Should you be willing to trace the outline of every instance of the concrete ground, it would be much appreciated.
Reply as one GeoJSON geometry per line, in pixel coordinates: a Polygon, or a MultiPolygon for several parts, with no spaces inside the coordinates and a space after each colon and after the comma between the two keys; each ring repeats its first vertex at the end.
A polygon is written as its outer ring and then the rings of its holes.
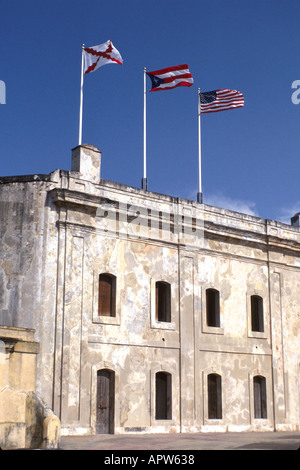
{"type": "Polygon", "coordinates": [[[61,437],[60,450],[103,450],[109,453],[112,451],[128,451],[132,450],[149,451],[175,451],[179,450],[183,451],[204,450],[300,450],[300,432],[247,432],[233,433],[203,433],[161,434],[146,434],[112,435],[74,436],[65,436],[61,437]]]}

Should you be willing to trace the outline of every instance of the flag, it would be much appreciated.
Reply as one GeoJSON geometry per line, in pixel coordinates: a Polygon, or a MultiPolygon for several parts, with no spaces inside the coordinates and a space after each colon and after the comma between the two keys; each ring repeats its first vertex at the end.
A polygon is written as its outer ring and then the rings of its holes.
{"type": "Polygon", "coordinates": [[[224,89],[220,89],[212,91],[200,93],[200,102],[201,106],[200,113],[208,113],[231,109],[244,106],[244,97],[242,93],[238,91],[234,90],[224,89]]]}
{"type": "Polygon", "coordinates": [[[84,48],[84,73],[86,74],[92,72],[96,70],[100,67],[104,65],[112,63],[123,64],[123,60],[119,52],[113,45],[111,40],[109,40],[103,44],[96,46],[84,48]]]}
{"type": "Polygon", "coordinates": [[[152,88],[150,91],[168,90],[180,86],[186,86],[190,87],[193,83],[193,79],[187,64],[176,66],[150,72],[147,72],[147,74],[150,78],[152,83],[152,88]]]}

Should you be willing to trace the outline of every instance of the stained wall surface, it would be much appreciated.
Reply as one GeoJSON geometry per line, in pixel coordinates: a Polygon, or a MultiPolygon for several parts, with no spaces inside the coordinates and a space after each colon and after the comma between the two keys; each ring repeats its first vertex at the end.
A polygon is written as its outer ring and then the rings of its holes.
{"type": "Polygon", "coordinates": [[[100,151],[91,146],[76,147],[71,171],[57,170],[51,174],[0,179],[1,252],[0,269],[0,324],[35,329],[40,346],[37,373],[37,390],[61,420],[62,434],[92,434],[96,432],[97,416],[98,372],[103,369],[114,373],[113,429],[115,433],[269,430],[299,430],[300,308],[300,233],[298,228],[272,221],[154,193],[103,180],[100,174],[100,151]],[[99,316],[98,311],[99,275],[105,273],[115,277],[115,316],[99,316]],[[156,314],[156,282],[167,283],[170,287],[170,320],[158,321],[156,314]],[[163,372],[168,380],[167,391],[168,417],[157,419],[157,372],[163,372]],[[219,322],[217,326],[208,325],[206,311],[206,289],[219,291],[219,322]],[[260,331],[253,331],[251,320],[251,296],[262,298],[263,326],[260,331]],[[262,416],[257,417],[254,387],[255,377],[262,377],[265,385],[262,416]],[[217,394],[222,414],[212,418],[209,386],[213,378],[220,384],[217,394]]]}

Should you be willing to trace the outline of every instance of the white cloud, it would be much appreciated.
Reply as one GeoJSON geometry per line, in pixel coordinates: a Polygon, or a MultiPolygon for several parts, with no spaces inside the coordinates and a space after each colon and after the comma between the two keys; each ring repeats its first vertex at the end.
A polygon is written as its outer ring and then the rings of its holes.
{"type": "Polygon", "coordinates": [[[286,224],[291,224],[291,219],[296,213],[300,212],[300,200],[298,203],[290,204],[292,205],[288,207],[284,207],[279,210],[278,216],[276,220],[277,220],[286,224]]]}
{"type": "MultiPolygon", "coordinates": [[[[204,204],[210,205],[224,209],[232,210],[238,212],[259,217],[258,212],[256,206],[254,202],[231,198],[220,193],[216,194],[203,194],[203,200],[204,204]]],[[[191,199],[196,200],[196,194],[194,191],[190,196],[191,199]]]]}
{"type": "MultiPolygon", "coordinates": [[[[250,215],[258,217],[264,217],[259,215],[255,202],[228,197],[221,193],[211,194],[206,194],[206,192],[203,196],[203,200],[204,204],[211,205],[222,209],[226,209],[250,215]]],[[[285,207],[279,208],[276,216],[274,220],[290,225],[291,225],[291,219],[296,213],[300,212],[300,201],[285,207]]],[[[197,200],[197,191],[193,191],[188,195],[188,199],[197,200]]]]}
{"type": "Polygon", "coordinates": [[[239,199],[235,199],[219,194],[213,195],[207,195],[204,201],[204,203],[225,209],[231,210],[249,215],[258,216],[258,213],[255,206],[255,203],[250,201],[244,201],[239,199]]]}

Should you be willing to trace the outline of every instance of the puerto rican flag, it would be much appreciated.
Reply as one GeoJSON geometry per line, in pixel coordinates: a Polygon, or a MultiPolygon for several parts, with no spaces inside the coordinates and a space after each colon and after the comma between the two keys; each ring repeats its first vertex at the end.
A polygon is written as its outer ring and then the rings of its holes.
{"type": "Polygon", "coordinates": [[[150,72],[147,72],[147,74],[150,78],[152,83],[152,89],[149,91],[169,90],[181,86],[187,86],[189,87],[193,85],[194,81],[187,64],[182,65],[170,67],[163,69],[150,72]]]}
{"type": "Polygon", "coordinates": [[[103,44],[96,46],[84,48],[84,73],[86,74],[92,72],[96,70],[100,67],[107,64],[114,63],[122,65],[123,64],[123,60],[119,52],[113,45],[111,40],[109,40],[103,44]]]}

